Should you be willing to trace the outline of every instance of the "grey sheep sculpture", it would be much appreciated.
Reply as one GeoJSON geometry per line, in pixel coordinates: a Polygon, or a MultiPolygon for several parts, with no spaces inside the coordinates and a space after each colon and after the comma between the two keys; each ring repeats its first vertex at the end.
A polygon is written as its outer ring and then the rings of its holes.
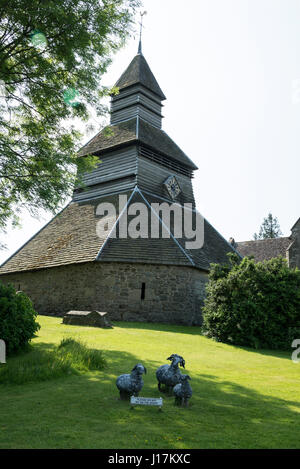
{"type": "Polygon", "coordinates": [[[175,397],[175,404],[188,407],[188,402],[192,395],[192,389],[188,381],[188,380],[192,380],[191,379],[189,375],[181,375],[180,378],[180,383],[176,385],[173,389],[173,393],[175,397]]]}
{"type": "Polygon", "coordinates": [[[163,365],[159,367],[156,371],[156,377],[158,381],[158,387],[159,391],[162,391],[161,384],[165,384],[165,390],[168,391],[180,382],[181,373],[179,369],[179,365],[184,368],[185,364],[183,357],[176,354],[172,354],[172,355],[166,359],[171,361],[171,365],[163,365]]]}
{"type": "Polygon", "coordinates": [[[137,396],[141,390],[144,384],[142,377],[142,374],[147,372],[146,368],[141,363],[137,363],[139,364],[135,365],[130,374],[123,374],[118,377],[116,381],[116,385],[120,393],[120,399],[124,400],[128,400],[132,395],[137,396]]]}

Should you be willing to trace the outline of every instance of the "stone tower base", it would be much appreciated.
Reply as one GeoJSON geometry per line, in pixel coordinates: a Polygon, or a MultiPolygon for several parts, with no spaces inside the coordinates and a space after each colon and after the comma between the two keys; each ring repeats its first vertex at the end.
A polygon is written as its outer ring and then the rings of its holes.
{"type": "Polygon", "coordinates": [[[137,264],[110,262],[88,262],[90,263],[76,264],[49,268],[35,271],[6,274],[0,276],[0,281],[13,284],[16,289],[24,291],[31,299],[37,312],[41,314],[60,316],[71,310],[90,310],[107,311],[111,320],[115,320],[168,323],[173,324],[198,325],[202,323],[201,309],[205,293],[205,285],[208,279],[207,273],[191,267],[167,265],[137,264]]]}

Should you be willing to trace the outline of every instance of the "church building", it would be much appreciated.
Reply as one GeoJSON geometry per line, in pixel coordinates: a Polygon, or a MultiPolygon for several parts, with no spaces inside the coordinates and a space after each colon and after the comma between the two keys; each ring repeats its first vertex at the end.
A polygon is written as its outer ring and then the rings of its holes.
{"type": "Polygon", "coordinates": [[[300,269],[300,217],[291,229],[291,235],[288,237],[282,237],[254,240],[235,243],[234,239],[231,237],[229,241],[242,256],[253,256],[256,262],[262,262],[279,256],[285,258],[290,268],[296,268],[300,269]]]}
{"type": "Polygon", "coordinates": [[[122,237],[119,228],[122,221],[129,224],[133,218],[130,211],[134,204],[143,203],[149,210],[149,218],[153,211],[152,204],[175,204],[180,207],[187,203],[195,213],[195,204],[192,180],[197,167],[191,160],[162,129],[162,103],[166,98],[154,76],[142,52],[140,43],[139,51],[115,85],[120,93],[111,97],[111,123],[90,140],[78,153],[79,159],[91,154],[99,156],[101,161],[94,170],[84,175],[84,187],[75,187],[71,201],[67,206],[0,267],[0,280],[14,285],[16,289],[24,291],[32,300],[35,308],[40,314],[61,315],[71,310],[88,311],[96,310],[108,312],[112,320],[141,321],[196,325],[201,324],[201,309],[211,263],[227,263],[227,252],[236,252],[235,248],[222,237],[208,221],[204,219],[204,243],[201,248],[188,249],[184,239],[177,238],[174,233],[174,219],[169,231],[159,213],[157,217],[160,233],[158,237],[122,237]],[[117,222],[106,217],[109,228],[105,233],[99,233],[98,224],[104,214],[99,212],[99,204],[110,204],[116,208],[117,222]],[[127,201],[123,207],[119,207],[120,196],[127,201]],[[169,236],[162,236],[164,230],[169,236]]]}

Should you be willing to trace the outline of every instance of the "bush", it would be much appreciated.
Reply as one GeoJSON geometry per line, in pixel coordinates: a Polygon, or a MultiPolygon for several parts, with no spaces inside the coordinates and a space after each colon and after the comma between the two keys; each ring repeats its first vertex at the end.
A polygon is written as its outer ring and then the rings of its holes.
{"type": "Polygon", "coordinates": [[[62,340],[59,345],[47,350],[38,344],[33,345],[30,351],[20,356],[10,358],[5,366],[0,368],[0,384],[18,385],[33,382],[39,382],[74,375],[91,370],[103,370],[106,366],[106,362],[102,351],[87,348],[85,344],[70,338],[62,340]]]}
{"type": "Polygon", "coordinates": [[[6,286],[0,282],[0,339],[5,340],[7,353],[16,352],[25,347],[34,336],[36,332],[40,329],[40,325],[36,321],[37,314],[33,308],[32,304],[29,298],[22,292],[17,293],[11,285],[6,286]]]}
{"type": "Polygon", "coordinates": [[[245,257],[240,263],[237,256],[229,254],[230,265],[223,266],[213,263],[210,275],[210,281],[207,286],[207,295],[203,311],[203,329],[208,336],[222,342],[257,348],[279,349],[286,350],[291,348],[292,339],[300,338],[300,271],[296,269],[289,269],[286,260],[282,258],[276,258],[256,264],[253,259],[245,257]]]}

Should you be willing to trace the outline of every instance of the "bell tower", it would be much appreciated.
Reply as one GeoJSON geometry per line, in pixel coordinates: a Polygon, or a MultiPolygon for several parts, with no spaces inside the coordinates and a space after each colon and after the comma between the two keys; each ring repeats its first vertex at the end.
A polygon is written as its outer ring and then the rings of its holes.
{"type": "Polygon", "coordinates": [[[84,177],[85,191],[79,188],[75,188],[73,200],[80,201],[133,189],[137,187],[141,190],[179,204],[190,203],[195,206],[192,184],[193,172],[198,168],[162,129],[162,103],[166,98],[151,70],[142,52],[140,43],[138,53],[115,84],[119,91],[117,95],[113,95],[111,99],[110,124],[85,145],[79,152],[79,157],[89,154],[100,155],[102,161],[96,169],[84,177]]]}
{"type": "Polygon", "coordinates": [[[62,314],[71,310],[86,311],[109,311],[112,320],[143,321],[183,324],[202,324],[201,309],[211,263],[227,263],[227,253],[235,250],[207,221],[202,219],[204,243],[200,248],[191,247],[190,236],[176,234],[175,209],[181,213],[183,204],[189,204],[190,214],[196,215],[192,182],[193,172],[198,168],[162,128],[162,104],[166,98],[143,55],[140,41],[138,52],[116,83],[120,93],[111,97],[110,123],[80,149],[77,156],[82,159],[87,155],[98,155],[101,161],[96,168],[83,176],[84,187],[80,186],[74,188],[72,201],[41,230],[0,267],[0,275],[3,280],[20,286],[31,298],[37,311],[48,314],[62,314]],[[136,223],[139,210],[146,212],[143,220],[149,229],[144,232],[136,230],[137,236],[128,235],[130,223],[136,223]],[[116,212],[108,217],[112,224],[100,232],[99,225],[105,216],[103,206],[112,206],[116,212]],[[174,214],[169,213],[169,223],[164,223],[161,205],[174,210],[174,214]],[[158,236],[152,236],[152,215],[158,226],[158,236]],[[125,200],[123,208],[120,208],[120,199],[125,200]]]}

